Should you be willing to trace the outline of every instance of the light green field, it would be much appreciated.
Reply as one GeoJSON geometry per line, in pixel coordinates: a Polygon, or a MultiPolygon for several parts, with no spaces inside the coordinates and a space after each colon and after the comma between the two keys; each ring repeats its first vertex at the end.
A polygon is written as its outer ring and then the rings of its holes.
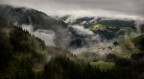
{"type": "Polygon", "coordinates": [[[105,71],[110,70],[114,67],[115,63],[102,61],[98,61],[96,62],[90,62],[90,63],[93,67],[100,68],[101,71],[105,71]]]}

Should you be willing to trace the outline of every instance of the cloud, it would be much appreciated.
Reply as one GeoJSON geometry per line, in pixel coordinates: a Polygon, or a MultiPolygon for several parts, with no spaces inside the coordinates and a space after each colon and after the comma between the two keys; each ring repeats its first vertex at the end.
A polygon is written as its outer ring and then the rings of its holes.
{"type": "Polygon", "coordinates": [[[94,33],[88,29],[86,29],[82,26],[76,25],[74,25],[69,27],[72,27],[74,29],[77,34],[82,35],[94,35],[94,33]]]}
{"type": "Polygon", "coordinates": [[[56,37],[54,31],[50,30],[46,30],[38,29],[35,31],[33,31],[33,26],[31,25],[22,25],[21,27],[26,30],[28,31],[33,35],[34,35],[39,38],[43,40],[44,40],[45,44],[49,46],[55,46],[55,44],[54,40],[56,37]]]}
{"type": "Polygon", "coordinates": [[[45,12],[48,13],[52,12],[53,13],[59,11],[73,10],[77,11],[82,10],[88,11],[86,10],[92,10],[90,11],[94,10],[94,12],[97,12],[97,10],[111,11],[114,12],[126,14],[130,15],[130,14],[143,16],[144,15],[144,11],[143,7],[144,3],[144,0],[41,0],[43,1],[39,0],[1,0],[0,3],[1,4],[9,4],[17,6],[23,6],[32,8],[40,10],[45,12]]]}

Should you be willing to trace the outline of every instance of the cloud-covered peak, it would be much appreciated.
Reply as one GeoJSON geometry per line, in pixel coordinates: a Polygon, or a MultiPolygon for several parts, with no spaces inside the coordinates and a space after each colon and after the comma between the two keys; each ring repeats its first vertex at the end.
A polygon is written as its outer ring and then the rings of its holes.
{"type": "MultiPolygon", "coordinates": [[[[48,14],[53,13],[51,14],[59,13],[63,13],[67,12],[71,13],[72,12],[76,13],[74,12],[81,13],[83,11],[89,11],[89,10],[95,13],[96,14],[102,15],[106,15],[110,16],[112,15],[117,16],[121,16],[122,17],[127,15],[132,16],[130,15],[143,16],[144,14],[144,8],[143,10],[144,1],[142,0],[41,0],[43,1],[39,0],[1,0],[0,3],[1,4],[8,4],[16,6],[21,6],[37,9],[44,12],[48,14]],[[120,15],[122,14],[127,14],[125,15],[120,15]],[[111,15],[109,15],[110,13],[111,15]]],[[[87,14],[89,14],[88,12],[87,14]]]]}

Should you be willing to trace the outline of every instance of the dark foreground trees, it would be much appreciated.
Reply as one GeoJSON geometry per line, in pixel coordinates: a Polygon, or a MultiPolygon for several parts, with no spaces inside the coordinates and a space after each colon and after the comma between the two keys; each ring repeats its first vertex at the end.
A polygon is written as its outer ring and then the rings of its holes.
{"type": "Polygon", "coordinates": [[[136,62],[138,61],[134,60],[132,62],[131,58],[130,60],[122,58],[117,58],[115,62],[116,64],[114,68],[110,70],[104,71],[102,71],[98,68],[94,67],[89,64],[82,64],[84,65],[74,62],[74,61],[69,59],[68,57],[62,56],[57,56],[59,57],[52,58],[50,62],[49,63],[45,65],[44,70],[42,74],[42,79],[142,79],[144,78],[143,74],[144,68],[143,69],[144,64],[143,64],[144,62],[142,61],[136,62]]]}
{"type": "MultiPolygon", "coordinates": [[[[34,67],[34,65],[38,62],[39,58],[43,59],[39,56],[35,50],[36,48],[37,50],[39,46],[41,49],[45,49],[46,47],[44,44],[44,42],[37,38],[31,35],[26,31],[22,30],[22,28],[14,26],[10,24],[7,24],[4,20],[0,18],[0,79],[144,79],[144,57],[143,46],[144,48],[143,41],[143,36],[133,40],[138,48],[141,49],[140,53],[133,54],[131,58],[127,59],[128,58],[121,58],[111,54],[107,56],[107,61],[109,61],[115,63],[115,66],[110,70],[105,71],[101,71],[98,67],[95,67],[88,63],[79,62],[66,55],[52,57],[50,61],[47,63],[42,63],[44,64],[44,68],[39,71],[35,72],[34,67]],[[32,41],[35,40],[36,42],[32,41]],[[34,44],[37,43],[37,45],[34,44]]],[[[60,52],[58,48],[53,48],[53,49],[56,54],[60,52]]],[[[66,54],[68,52],[64,51],[62,51],[66,54]]],[[[46,50],[50,50],[52,49],[48,49],[46,50]]],[[[43,61],[39,61],[40,62],[42,62],[43,61]]]]}

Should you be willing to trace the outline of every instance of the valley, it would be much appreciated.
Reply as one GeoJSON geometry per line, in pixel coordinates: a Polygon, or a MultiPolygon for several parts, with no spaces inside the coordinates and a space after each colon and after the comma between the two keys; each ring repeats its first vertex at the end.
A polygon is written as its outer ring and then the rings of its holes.
{"type": "Polygon", "coordinates": [[[144,68],[143,69],[144,63],[144,37],[143,33],[144,29],[143,30],[144,21],[131,18],[116,18],[110,17],[88,16],[65,15],[63,16],[51,16],[41,11],[29,8],[21,7],[15,7],[7,5],[0,5],[0,79],[142,79],[144,78],[143,74],[144,68]]]}

